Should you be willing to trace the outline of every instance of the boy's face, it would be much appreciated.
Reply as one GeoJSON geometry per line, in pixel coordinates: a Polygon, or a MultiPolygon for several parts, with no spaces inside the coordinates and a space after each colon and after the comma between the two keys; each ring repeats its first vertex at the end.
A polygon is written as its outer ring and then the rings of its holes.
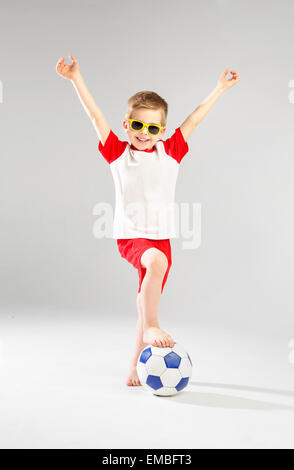
{"type": "MultiPolygon", "coordinates": [[[[146,127],[138,131],[133,130],[130,125],[130,121],[123,120],[123,126],[128,135],[131,142],[135,147],[141,150],[147,149],[151,149],[158,140],[162,139],[163,135],[166,130],[166,126],[156,135],[149,134],[146,127]],[[142,142],[137,138],[143,139],[147,139],[146,142],[142,142]]],[[[136,119],[144,122],[147,124],[156,124],[161,126],[161,111],[143,108],[141,109],[133,110],[132,119],[136,119]]]]}

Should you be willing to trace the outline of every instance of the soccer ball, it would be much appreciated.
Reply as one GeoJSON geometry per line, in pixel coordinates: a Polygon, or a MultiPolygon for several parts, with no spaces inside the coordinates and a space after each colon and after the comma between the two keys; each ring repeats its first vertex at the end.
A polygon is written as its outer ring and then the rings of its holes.
{"type": "Polygon", "coordinates": [[[162,396],[170,396],[175,395],[186,387],[192,374],[192,362],[189,355],[182,346],[175,342],[174,347],[157,347],[149,345],[142,350],[137,362],[137,373],[143,388],[150,391],[155,395],[162,396]]]}

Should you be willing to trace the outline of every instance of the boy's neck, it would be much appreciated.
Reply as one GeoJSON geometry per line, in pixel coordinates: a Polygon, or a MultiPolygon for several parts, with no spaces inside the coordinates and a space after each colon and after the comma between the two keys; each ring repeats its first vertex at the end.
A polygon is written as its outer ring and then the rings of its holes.
{"type": "Polygon", "coordinates": [[[132,143],[130,146],[131,149],[139,151],[152,152],[154,151],[154,147],[156,146],[154,146],[150,149],[140,149],[136,148],[132,143]]]}

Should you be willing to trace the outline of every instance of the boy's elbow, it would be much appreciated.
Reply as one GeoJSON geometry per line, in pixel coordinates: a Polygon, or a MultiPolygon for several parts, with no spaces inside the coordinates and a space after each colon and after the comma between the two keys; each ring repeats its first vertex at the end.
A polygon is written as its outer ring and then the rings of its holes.
{"type": "Polygon", "coordinates": [[[96,131],[100,141],[101,141],[102,145],[104,145],[109,135],[111,129],[110,128],[110,127],[106,121],[103,121],[97,120],[95,117],[91,119],[96,131]]]}

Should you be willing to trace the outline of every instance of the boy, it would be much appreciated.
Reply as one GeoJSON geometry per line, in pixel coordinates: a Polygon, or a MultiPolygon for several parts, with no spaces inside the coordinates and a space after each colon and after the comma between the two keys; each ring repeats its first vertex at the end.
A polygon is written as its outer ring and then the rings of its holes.
{"type": "Polygon", "coordinates": [[[137,323],[135,351],[126,385],[141,385],[136,372],[137,360],[142,349],[149,344],[159,347],[174,347],[174,341],[171,336],[160,328],[157,315],[159,301],[172,263],[171,254],[170,238],[175,237],[173,213],[169,210],[173,200],[176,181],[180,162],[188,150],[187,141],[195,128],[215,103],[222,93],[240,80],[238,72],[231,70],[231,79],[226,79],[228,68],[223,72],[214,90],[176,130],[170,138],[165,141],[161,140],[165,132],[168,107],[167,102],[154,92],[146,91],[137,93],[128,100],[128,107],[123,126],[130,139],[131,145],[126,141],[120,141],[111,129],[102,112],[98,107],[88,90],[80,73],[77,61],[73,56],[69,56],[72,61],[71,65],[66,64],[62,56],[57,63],[56,70],[63,78],[71,80],[83,105],[95,128],[99,138],[98,149],[109,164],[114,178],[116,197],[113,238],[117,238],[117,243],[120,254],[138,270],[139,278],[139,288],[137,298],[138,319],[137,323]]]}

